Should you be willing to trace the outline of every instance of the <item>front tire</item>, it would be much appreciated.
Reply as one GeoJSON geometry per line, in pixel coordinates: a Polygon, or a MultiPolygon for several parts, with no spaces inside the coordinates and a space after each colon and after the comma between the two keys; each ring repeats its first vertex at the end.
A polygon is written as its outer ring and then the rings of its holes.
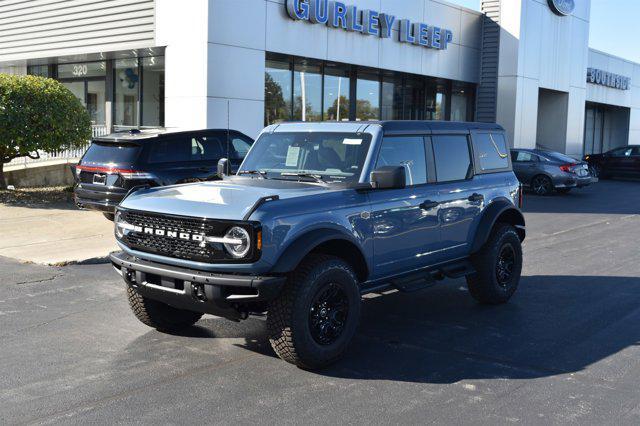
{"type": "Polygon", "coordinates": [[[478,253],[472,256],[471,260],[476,270],[474,274],[467,277],[467,282],[470,293],[474,299],[483,304],[499,304],[506,303],[513,295],[517,289],[521,275],[522,265],[522,251],[520,239],[514,227],[506,224],[499,224],[494,230],[488,240],[478,253]]]}
{"type": "Polygon", "coordinates": [[[281,359],[305,369],[318,369],[330,364],[342,357],[354,335],[359,322],[361,299],[358,281],[351,266],[339,258],[323,255],[312,255],[303,261],[290,276],[281,294],[270,304],[267,317],[267,324],[270,342],[275,352],[281,359]]]}
{"type": "Polygon", "coordinates": [[[130,307],[136,318],[144,324],[160,331],[173,332],[177,332],[189,327],[199,321],[203,314],[184,310],[178,309],[157,301],[145,297],[139,294],[136,290],[127,285],[127,295],[130,307]]]}

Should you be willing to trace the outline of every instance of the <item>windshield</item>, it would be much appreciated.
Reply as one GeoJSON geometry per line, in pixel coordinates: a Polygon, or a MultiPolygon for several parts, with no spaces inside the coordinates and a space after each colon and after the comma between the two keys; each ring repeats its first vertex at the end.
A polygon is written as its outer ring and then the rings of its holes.
{"type": "Polygon", "coordinates": [[[239,174],[257,172],[268,178],[300,180],[306,178],[314,178],[327,182],[358,182],[370,146],[371,134],[316,132],[297,132],[295,133],[281,133],[263,134],[254,145],[240,168],[239,174]]]}

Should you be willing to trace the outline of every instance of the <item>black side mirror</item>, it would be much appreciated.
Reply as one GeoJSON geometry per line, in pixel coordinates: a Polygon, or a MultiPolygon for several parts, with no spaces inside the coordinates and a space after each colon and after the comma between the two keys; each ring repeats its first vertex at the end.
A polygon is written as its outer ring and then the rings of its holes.
{"type": "Polygon", "coordinates": [[[217,168],[217,173],[218,177],[222,179],[225,176],[227,176],[231,174],[231,166],[229,161],[227,158],[223,158],[218,161],[217,168]]]}
{"type": "Polygon", "coordinates": [[[406,176],[405,167],[401,166],[385,166],[377,169],[372,172],[370,178],[372,187],[375,189],[401,189],[406,187],[406,176]]]}

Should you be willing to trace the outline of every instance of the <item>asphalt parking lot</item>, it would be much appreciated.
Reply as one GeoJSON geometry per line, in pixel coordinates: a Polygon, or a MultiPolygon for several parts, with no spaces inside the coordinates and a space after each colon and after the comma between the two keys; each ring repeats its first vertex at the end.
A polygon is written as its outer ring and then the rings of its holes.
{"type": "Polygon", "coordinates": [[[255,318],[239,324],[208,316],[182,335],[165,335],[141,325],[129,312],[121,280],[108,265],[36,266],[0,258],[0,423],[185,423],[362,423],[553,424],[562,423],[601,424],[640,423],[640,256],[640,182],[603,181],[592,187],[563,196],[526,197],[527,240],[524,247],[525,265],[520,289],[508,306],[480,307],[468,295],[463,280],[449,281],[421,292],[365,299],[360,330],[345,360],[321,372],[304,372],[277,359],[267,342],[264,321],[255,318]]]}

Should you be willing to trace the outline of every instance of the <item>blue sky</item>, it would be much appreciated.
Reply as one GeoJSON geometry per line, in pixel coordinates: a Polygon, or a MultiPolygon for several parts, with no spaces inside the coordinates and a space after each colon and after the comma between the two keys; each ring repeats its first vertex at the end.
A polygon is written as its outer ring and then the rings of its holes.
{"type": "MultiPolygon", "coordinates": [[[[638,43],[638,18],[640,18],[640,0],[591,0],[590,36],[590,47],[640,63],[640,43],[638,43]]],[[[480,0],[447,0],[478,11],[480,7],[480,0]]]]}

